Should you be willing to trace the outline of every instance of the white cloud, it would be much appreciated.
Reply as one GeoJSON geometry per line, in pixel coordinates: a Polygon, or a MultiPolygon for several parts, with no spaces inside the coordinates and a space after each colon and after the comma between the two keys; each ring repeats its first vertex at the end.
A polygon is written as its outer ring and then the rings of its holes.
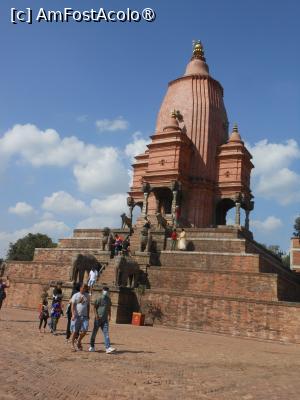
{"type": "Polygon", "coordinates": [[[44,131],[39,130],[35,125],[28,124],[24,125],[16,125],[10,130],[6,132],[0,140],[0,154],[8,158],[18,155],[20,160],[25,161],[36,167],[48,165],[53,166],[65,166],[76,161],[76,157],[83,151],[85,145],[76,138],[72,137],[61,139],[58,133],[52,129],[48,129],[44,131]]]}
{"type": "Polygon", "coordinates": [[[10,242],[14,242],[19,239],[23,237],[29,233],[39,233],[46,234],[52,238],[52,239],[57,240],[61,236],[63,236],[70,232],[70,229],[64,222],[50,219],[52,220],[46,220],[38,222],[30,227],[17,230],[13,232],[0,232],[0,257],[5,257],[7,252],[8,248],[10,242]]]}
{"type": "Polygon", "coordinates": [[[124,211],[127,207],[127,205],[126,200],[127,196],[126,192],[121,194],[115,194],[111,195],[104,199],[98,200],[100,199],[93,199],[91,202],[91,207],[97,215],[98,214],[103,214],[113,216],[117,214],[120,215],[120,213],[124,211]]]}
{"type": "Polygon", "coordinates": [[[108,196],[103,199],[93,199],[91,202],[91,208],[94,214],[90,217],[83,220],[78,223],[78,228],[97,228],[106,226],[113,227],[117,227],[121,226],[121,220],[120,216],[122,213],[127,211],[127,205],[126,201],[127,195],[124,193],[120,194],[116,194],[108,196]]]}
{"type": "Polygon", "coordinates": [[[124,118],[120,116],[112,120],[107,119],[97,120],[95,124],[96,124],[97,129],[101,132],[110,131],[108,132],[113,132],[121,130],[125,130],[128,129],[129,123],[124,118]]]}
{"type": "Polygon", "coordinates": [[[15,206],[9,207],[8,211],[13,214],[15,214],[19,216],[24,216],[32,214],[34,210],[33,207],[25,202],[17,202],[15,206]]]}
{"type": "Polygon", "coordinates": [[[273,174],[263,175],[260,176],[256,186],[256,193],[266,198],[272,198],[276,200],[279,204],[283,205],[287,205],[296,202],[300,202],[300,175],[291,170],[287,168],[282,169],[277,171],[273,174]]]}
{"type": "Polygon", "coordinates": [[[289,168],[293,161],[300,159],[300,149],[298,144],[295,140],[291,139],[283,143],[269,143],[266,139],[257,143],[252,147],[248,145],[249,150],[253,156],[253,161],[255,168],[253,172],[254,194],[261,196],[267,199],[272,199],[282,205],[286,205],[300,201],[300,175],[289,168]]]}
{"type": "Polygon", "coordinates": [[[250,221],[250,225],[257,231],[265,233],[269,233],[274,231],[282,227],[283,223],[282,223],[281,219],[278,218],[273,216],[270,216],[266,218],[266,219],[262,221],[258,220],[254,220],[250,221]]]}
{"type": "Polygon", "coordinates": [[[44,212],[40,217],[41,222],[43,220],[47,220],[51,219],[50,220],[54,219],[54,214],[53,214],[50,212],[44,212]]]}
{"type": "Polygon", "coordinates": [[[77,180],[80,191],[93,194],[108,194],[116,192],[116,190],[121,191],[127,191],[129,183],[129,176],[126,169],[119,158],[119,155],[116,149],[110,148],[105,148],[101,153],[101,157],[90,161],[85,164],[79,164],[74,166],[74,174],[77,180]]]}
{"type": "Polygon", "coordinates": [[[258,175],[270,173],[274,174],[274,169],[278,171],[279,170],[287,167],[296,159],[300,159],[300,149],[297,142],[293,139],[289,139],[283,143],[269,143],[267,139],[258,142],[252,147],[248,145],[249,150],[253,157],[253,161],[255,168],[253,171],[253,175],[258,175]]]}
{"type": "Polygon", "coordinates": [[[149,142],[149,139],[145,140],[142,136],[140,132],[137,132],[133,134],[133,142],[130,143],[126,145],[125,150],[125,154],[129,157],[130,157],[133,162],[134,158],[134,157],[140,154],[144,153],[147,147],[146,147],[149,142]]]}
{"type": "Polygon", "coordinates": [[[91,213],[89,209],[83,201],[76,199],[68,193],[64,191],[60,191],[58,192],[54,192],[50,197],[45,197],[42,206],[43,209],[50,212],[58,214],[77,214],[83,215],[91,213]]]}
{"type": "Polygon", "coordinates": [[[121,154],[115,147],[98,147],[94,145],[86,144],[74,136],[63,138],[53,129],[41,130],[34,125],[30,124],[24,125],[16,125],[10,130],[6,132],[0,140],[0,170],[11,159],[16,159],[16,162],[24,162],[28,163],[34,167],[50,166],[59,167],[71,167],[79,188],[83,192],[98,194],[110,194],[120,190],[120,183],[122,190],[127,190],[129,179],[128,173],[125,169],[121,159],[121,154]]]}

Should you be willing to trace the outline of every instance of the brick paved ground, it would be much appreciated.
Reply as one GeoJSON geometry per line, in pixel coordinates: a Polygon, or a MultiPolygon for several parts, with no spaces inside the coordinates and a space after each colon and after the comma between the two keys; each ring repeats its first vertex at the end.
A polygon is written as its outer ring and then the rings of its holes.
{"type": "MultiPolygon", "coordinates": [[[[298,400],[300,396],[300,346],[240,339],[222,336],[172,330],[163,328],[137,327],[126,325],[111,325],[111,336],[113,343],[119,350],[116,355],[106,355],[103,351],[102,336],[98,337],[97,346],[98,352],[91,354],[87,352],[87,339],[84,343],[84,352],[72,353],[62,334],[56,337],[49,334],[39,334],[37,328],[37,313],[12,309],[4,307],[1,311],[0,330],[0,400],[33,400],[76,399],[93,400],[102,398],[108,400],[121,399],[163,399],[259,400],[298,400]]],[[[65,325],[64,317],[60,322],[60,329],[65,325]]]]}

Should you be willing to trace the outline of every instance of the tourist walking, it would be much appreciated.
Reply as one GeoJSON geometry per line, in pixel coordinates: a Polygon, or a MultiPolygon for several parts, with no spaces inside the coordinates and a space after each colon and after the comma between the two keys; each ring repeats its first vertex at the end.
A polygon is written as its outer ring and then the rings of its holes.
{"type": "Polygon", "coordinates": [[[63,313],[62,308],[61,300],[59,299],[53,301],[50,314],[51,320],[50,318],[50,323],[48,324],[51,332],[52,333],[55,335],[56,335],[57,326],[59,319],[63,313]]]}
{"type": "Polygon", "coordinates": [[[98,276],[98,272],[94,266],[93,266],[89,273],[88,286],[90,290],[91,295],[92,293],[92,291],[93,287],[97,280],[98,276]]]}
{"type": "Polygon", "coordinates": [[[177,233],[176,229],[173,229],[171,236],[171,251],[174,251],[176,249],[177,241],[177,233]]]}
{"type": "Polygon", "coordinates": [[[79,292],[80,288],[80,284],[75,282],[73,284],[72,294],[71,292],[71,297],[66,308],[66,312],[65,312],[67,319],[66,336],[66,340],[69,341],[71,334],[71,320],[72,316],[71,305],[71,301],[74,294],[79,292]]]}
{"type": "Polygon", "coordinates": [[[9,288],[10,286],[8,275],[5,282],[4,282],[3,278],[0,278],[0,310],[1,310],[3,302],[4,301],[6,297],[6,293],[5,289],[9,288]]]}
{"type": "Polygon", "coordinates": [[[47,299],[44,299],[42,304],[41,305],[39,316],[40,323],[39,324],[39,328],[40,334],[42,331],[42,324],[43,326],[43,331],[45,334],[47,322],[49,317],[48,303],[47,299]],[[44,322],[44,326],[43,324],[44,322]]]}
{"type": "Polygon", "coordinates": [[[99,298],[95,300],[94,307],[95,318],[93,330],[90,341],[90,346],[89,351],[94,353],[95,349],[95,340],[100,327],[102,331],[104,336],[104,342],[107,355],[108,354],[115,352],[116,349],[111,346],[109,335],[109,322],[111,318],[111,300],[109,296],[109,287],[103,287],[102,294],[99,298]]]}
{"type": "Polygon", "coordinates": [[[53,290],[52,301],[52,306],[54,302],[58,300],[62,300],[63,296],[62,289],[62,284],[61,282],[57,282],[57,283],[53,290]]]}
{"type": "Polygon", "coordinates": [[[186,250],[186,233],[184,229],[182,227],[182,230],[179,235],[178,245],[178,249],[181,250],[186,250]]]}
{"type": "Polygon", "coordinates": [[[88,330],[89,323],[90,303],[90,295],[88,292],[88,288],[87,284],[81,284],[79,292],[74,294],[71,300],[71,311],[72,315],[71,320],[72,343],[72,351],[82,350],[82,339],[86,334],[88,330]],[[75,342],[77,339],[77,348],[75,348],[75,342]]]}

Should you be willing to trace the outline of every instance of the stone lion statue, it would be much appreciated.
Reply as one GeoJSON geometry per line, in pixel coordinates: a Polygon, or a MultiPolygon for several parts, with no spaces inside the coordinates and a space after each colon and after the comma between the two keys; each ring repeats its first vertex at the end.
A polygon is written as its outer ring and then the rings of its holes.
{"type": "Polygon", "coordinates": [[[125,227],[127,226],[131,231],[132,227],[132,223],[131,218],[129,218],[124,212],[122,215],[121,213],[122,224],[121,229],[127,228],[125,227]]]}
{"type": "Polygon", "coordinates": [[[151,234],[150,229],[144,226],[141,231],[140,234],[140,249],[138,249],[142,252],[149,252],[151,248],[152,238],[151,234]]]}
{"type": "Polygon", "coordinates": [[[102,251],[109,251],[111,250],[111,246],[113,242],[113,235],[109,228],[107,228],[107,227],[103,229],[102,244],[102,251]]]}
{"type": "Polygon", "coordinates": [[[156,216],[159,229],[167,229],[168,225],[166,220],[162,215],[161,213],[156,213],[156,216]]]}

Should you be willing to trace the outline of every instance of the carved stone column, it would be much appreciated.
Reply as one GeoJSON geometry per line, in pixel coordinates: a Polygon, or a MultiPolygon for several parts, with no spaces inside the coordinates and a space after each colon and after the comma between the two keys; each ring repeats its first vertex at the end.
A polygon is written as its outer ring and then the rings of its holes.
{"type": "Polygon", "coordinates": [[[177,195],[178,191],[177,190],[172,192],[173,193],[173,197],[172,202],[171,211],[172,215],[175,215],[177,200],[177,195]]]}
{"type": "Polygon", "coordinates": [[[150,191],[150,186],[148,182],[144,182],[142,186],[142,190],[144,195],[144,199],[143,203],[142,214],[145,218],[146,217],[148,212],[148,199],[150,191]]]}
{"type": "Polygon", "coordinates": [[[236,208],[235,221],[235,225],[240,225],[240,212],[241,204],[240,202],[236,202],[236,208]]]}
{"type": "Polygon", "coordinates": [[[148,192],[144,192],[144,196],[143,207],[142,212],[143,216],[145,216],[146,218],[148,211],[148,200],[149,194],[148,192]]]}

